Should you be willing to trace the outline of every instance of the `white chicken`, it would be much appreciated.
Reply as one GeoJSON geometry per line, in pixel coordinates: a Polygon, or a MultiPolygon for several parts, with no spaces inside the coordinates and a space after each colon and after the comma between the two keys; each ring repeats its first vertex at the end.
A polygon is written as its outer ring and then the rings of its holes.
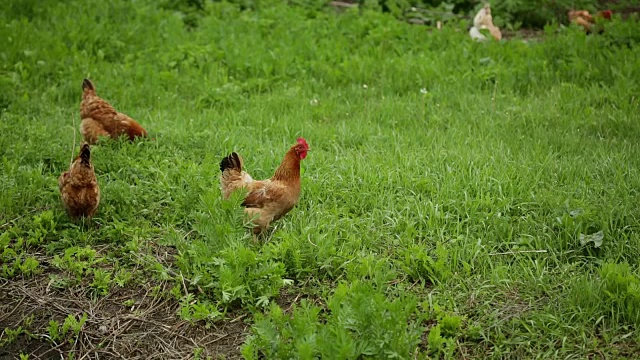
{"type": "Polygon", "coordinates": [[[487,40],[486,36],[479,31],[483,29],[487,29],[493,38],[497,40],[502,40],[502,35],[500,29],[496,26],[493,23],[490,6],[488,3],[481,9],[480,9],[474,18],[473,25],[469,31],[470,36],[475,40],[479,41],[483,41],[487,40]]]}

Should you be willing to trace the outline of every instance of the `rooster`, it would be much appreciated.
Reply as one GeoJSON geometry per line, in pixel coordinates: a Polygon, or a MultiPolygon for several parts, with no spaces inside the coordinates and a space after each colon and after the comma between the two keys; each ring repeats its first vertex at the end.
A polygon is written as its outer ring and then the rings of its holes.
{"type": "Polygon", "coordinates": [[[89,79],[84,79],[82,86],[83,89],[82,100],[80,108],[81,116],[81,132],[85,141],[90,144],[95,144],[100,136],[108,136],[114,139],[125,134],[132,140],[137,137],[143,137],[147,136],[147,131],[137,122],[125,114],[117,112],[110,104],[96,95],[95,86],[89,79]]]}
{"type": "Polygon", "coordinates": [[[309,147],[304,138],[298,138],[297,143],[290,148],[285,155],[283,160],[271,178],[266,180],[254,180],[248,173],[244,171],[242,159],[235,151],[221,160],[220,167],[222,173],[220,177],[222,194],[224,199],[228,199],[235,190],[244,188],[248,192],[242,203],[245,212],[254,222],[253,234],[258,234],[268,228],[272,221],[277,220],[289,212],[297,203],[301,192],[300,175],[300,163],[307,155],[309,147]]]}
{"type": "Polygon", "coordinates": [[[100,200],[100,190],[91,160],[90,147],[88,143],[83,143],[79,154],[72,163],[68,171],[61,174],[58,182],[63,204],[70,217],[74,219],[82,216],[90,218],[95,214],[100,200]]]}

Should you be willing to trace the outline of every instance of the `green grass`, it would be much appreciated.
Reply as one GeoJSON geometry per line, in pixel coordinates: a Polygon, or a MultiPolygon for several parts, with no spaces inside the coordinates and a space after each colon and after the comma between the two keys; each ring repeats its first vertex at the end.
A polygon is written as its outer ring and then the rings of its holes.
{"type": "MultiPolygon", "coordinates": [[[[1,287],[8,291],[16,280],[47,276],[60,294],[87,289],[86,296],[94,302],[116,290],[166,280],[174,287],[163,295],[180,303],[174,316],[207,326],[218,326],[241,318],[252,326],[241,350],[245,358],[346,358],[371,357],[546,358],[624,357],[640,351],[639,201],[640,177],[640,52],[637,21],[613,21],[602,36],[585,36],[579,29],[547,27],[543,40],[526,43],[517,39],[483,44],[471,42],[462,24],[431,32],[374,12],[318,12],[277,5],[244,12],[224,3],[212,3],[194,28],[186,28],[179,13],[162,9],[150,1],[38,3],[15,1],[1,18],[0,81],[0,201],[1,287]],[[99,210],[92,223],[72,223],[62,210],[56,179],[69,165],[84,76],[93,79],[99,95],[140,122],[153,138],[136,142],[104,141],[91,150],[102,194],[99,210]],[[222,202],[219,187],[219,160],[231,151],[239,151],[254,178],[268,178],[298,136],[305,136],[313,150],[303,162],[300,204],[274,226],[266,241],[255,245],[240,221],[239,199],[222,202]],[[601,231],[605,234],[601,245],[579,239],[601,231]],[[175,247],[171,259],[158,255],[175,247]]],[[[29,334],[47,333],[48,318],[41,329],[29,329],[29,334]]]]}

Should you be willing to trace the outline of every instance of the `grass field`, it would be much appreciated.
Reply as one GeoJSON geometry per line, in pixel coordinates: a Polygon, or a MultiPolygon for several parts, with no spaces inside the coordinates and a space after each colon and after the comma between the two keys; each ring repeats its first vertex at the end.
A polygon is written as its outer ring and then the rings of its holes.
{"type": "Polygon", "coordinates": [[[463,24],[432,32],[425,27],[408,25],[378,12],[311,11],[279,4],[244,13],[231,5],[216,2],[188,28],[182,14],[147,1],[92,1],[59,2],[12,1],[0,15],[0,154],[2,161],[0,175],[0,357],[59,358],[206,358],[496,358],[621,358],[640,353],[640,208],[640,27],[635,20],[611,22],[603,35],[587,36],[576,28],[547,27],[541,40],[472,43],[463,24]],[[99,95],[146,126],[151,138],[135,142],[103,141],[91,150],[102,194],[99,210],[93,221],[74,223],[64,213],[56,182],[77,150],[81,83],[86,76],[94,81],[99,95]],[[221,201],[218,162],[231,151],[239,151],[254,178],[268,178],[298,136],[305,136],[312,149],[302,168],[302,193],[299,204],[258,244],[242,226],[240,200],[221,201]]]}

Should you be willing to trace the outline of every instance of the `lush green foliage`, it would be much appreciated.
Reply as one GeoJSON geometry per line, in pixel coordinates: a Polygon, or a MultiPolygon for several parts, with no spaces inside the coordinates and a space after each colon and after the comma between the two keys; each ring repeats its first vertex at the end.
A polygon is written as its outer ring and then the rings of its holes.
{"type": "MultiPolygon", "coordinates": [[[[492,7],[494,23],[503,28],[517,29],[522,26],[527,27],[543,28],[546,24],[568,24],[568,10],[583,9],[595,13],[600,10],[608,9],[617,12],[626,13],[628,9],[635,8],[636,4],[635,0],[618,0],[614,1],[592,0],[503,0],[493,1],[471,0],[345,0],[364,9],[388,13],[401,20],[411,20],[435,26],[437,21],[445,23],[454,20],[467,19],[469,23],[477,11],[488,2],[492,7]]],[[[164,0],[161,5],[167,9],[180,10],[183,14],[183,20],[189,28],[197,27],[200,18],[208,13],[208,4],[219,0],[164,0]]],[[[288,3],[308,11],[312,14],[326,6],[331,1],[325,0],[292,0],[288,3]]],[[[268,0],[259,1],[247,0],[228,0],[245,10],[258,10],[273,7],[276,2],[268,0]]]]}
{"type": "MultiPolygon", "coordinates": [[[[280,5],[244,11],[229,3],[207,3],[196,27],[185,26],[183,13],[151,1],[38,2],[14,1],[1,13],[0,84],[0,205],[2,278],[31,277],[47,270],[53,287],[90,287],[92,296],[102,297],[115,287],[147,282],[151,277],[176,281],[172,293],[182,305],[178,316],[194,321],[225,321],[228,312],[246,312],[255,327],[242,352],[247,357],[410,357],[414,356],[505,357],[585,357],[596,353],[619,357],[638,351],[640,235],[638,231],[640,188],[639,106],[640,74],[638,23],[611,21],[603,36],[587,36],[578,29],[547,26],[544,42],[507,41],[478,44],[470,40],[463,25],[432,33],[379,12],[350,10],[341,14],[280,5]],[[68,167],[78,114],[82,78],[92,78],[100,95],[147,127],[152,138],[138,142],[104,141],[91,151],[103,195],[97,216],[91,223],[71,223],[58,200],[57,176],[68,167]],[[303,164],[301,202],[261,244],[255,244],[240,222],[239,197],[222,202],[218,188],[219,160],[231,150],[239,151],[254,178],[268,178],[297,136],[305,136],[313,150],[303,164]],[[275,302],[287,291],[305,299],[283,306],[275,302]],[[170,262],[159,255],[158,246],[174,246],[178,252],[170,262]]],[[[50,337],[70,338],[83,326],[81,321],[49,324],[50,337]]]]}

